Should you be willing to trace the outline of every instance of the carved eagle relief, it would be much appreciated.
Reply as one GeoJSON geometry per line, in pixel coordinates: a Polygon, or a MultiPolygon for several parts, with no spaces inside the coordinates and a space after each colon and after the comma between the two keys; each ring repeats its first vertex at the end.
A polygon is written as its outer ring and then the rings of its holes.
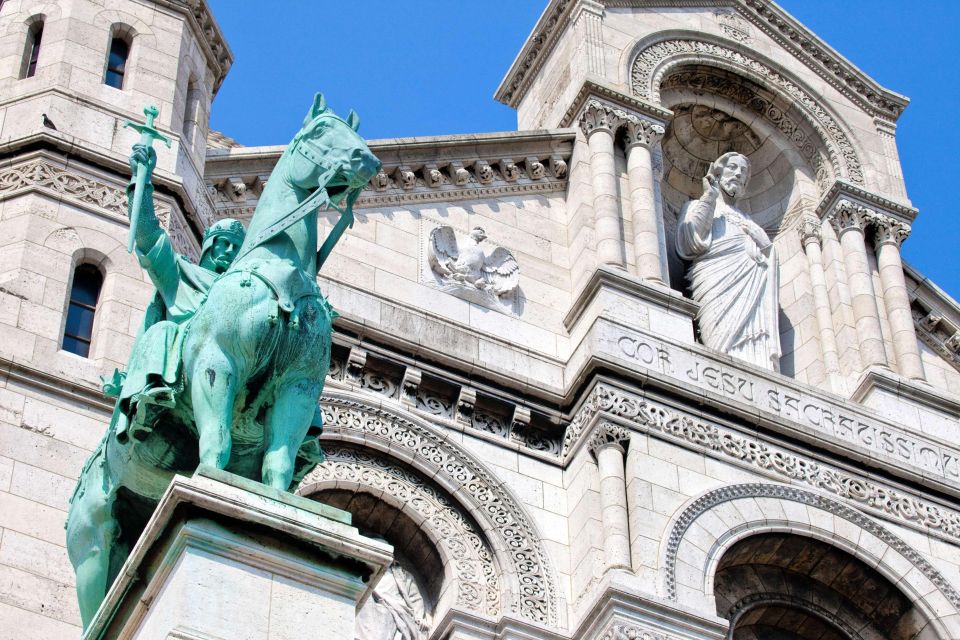
{"type": "Polygon", "coordinates": [[[431,269],[443,280],[503,297],[513,293],[519,285],[519,265],[511,252],[502,247],[497,247],[488,255],[481,246],[487,235],[481,227],[475,227],[467,237],[459,239],[451,226],[440,226],[431,231],[428,246],[428,259],[431,269]]]}

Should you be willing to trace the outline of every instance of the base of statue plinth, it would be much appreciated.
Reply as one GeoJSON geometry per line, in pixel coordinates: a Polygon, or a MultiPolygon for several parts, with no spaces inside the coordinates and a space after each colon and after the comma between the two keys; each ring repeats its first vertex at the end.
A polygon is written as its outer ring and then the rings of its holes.
{"type": "Polygon", "coordinates": [[[186,640],[285,640],[317,634],[326,639],[353,640],[355,613],[393,558],[390,545],[361,536],[351,524],[349,513],[220,471],[200,470],[192,477],[176,476],[83,638],[87,639],[186,640]]]}

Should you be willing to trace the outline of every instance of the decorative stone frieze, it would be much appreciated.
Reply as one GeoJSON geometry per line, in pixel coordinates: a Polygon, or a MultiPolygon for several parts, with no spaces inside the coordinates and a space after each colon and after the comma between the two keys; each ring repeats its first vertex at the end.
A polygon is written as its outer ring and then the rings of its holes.
{"type": "Polygon", "coordinates": [[[720,28],[723,33],[732,39],[744,44],[749,44],[752,38],[751,29],[749,23],[735,10],[720,10],[713,13],[720,28]]]}
{"type": "Polygon", "coordinates": [[[859,511],[817,493],[795,487],[778,484],[750,483],[730,486],[708,492],[693,502],[675,519],[667,540],[663,563],[665,592],[669,599],[678,600],[677,573],[678,551],[686,531],[704,513],[725,502],[745,498],[771,498],[800,503],[832,514],[871,534],[901,555],[908,561],[941,592],[954,608],[960,609],[960,595],[950,582],[918,552],[900,538],[859,511]]]}
{"type": "Polygon", "coordinates": [[[601,640],[674,640],[674,636],[665,634],[634,625],[626,624],[614,624],[605,631],[601,637],[601,640]]]}
{"type": "MultiPolygon", "coordinates": [[[[690,39],[673,38],[651,44],[638,53],[631,68],[631,86],[634,96],[660,104],[660,87],[674,66],[685,61],[701,62],[712,59],[720,61],[723,66],[732,66],[742,73],[759,79],[793,98],[795,102],[809,117],[826,144],[832,147],[830,156],[838,155],[842,162],[834,167],[835,177],[843,175],[856,184],[864,183],[862,166],[855,148],[841,126],[813,96],[796,83],[769,66],[746,55],[742,52],[716,43],[690,39]]],[[[768,101],[761,105],[755,103],[747,96],[747,102],[752,110],[762,114],[776,124],[783,121],[784,115],[782,110],[768,101]]],[[[777,124],[778,128],[791,140],[797,129],[786,131],[777,124]]],[[[743,100],[737,93],[728,93],[731,99],[743,100]]]]}
{"type": "MultiPolygon", "coordinates": [[[[955,541],[960,540],[960,513],[922,498],[912,493],[872,479],[850,473],[839,468],[767,443],[757,436],[745,434],[689,415],[623,390],[601,384],[594,388],[568,427],[563,444],[563,455],[567,456],[583,434],[586,427],[600,419],[600,429],[612,419],[645,433],[656,434],[688,447],[741,464],[780,481],[803,484],[831,494],[882,517],[955,541]]],[[[889,439],[896,446],[890,434],[878,434],[870,438],[889,439]]],[[[960,460],[951,457],[951,466],[960,468],[960,460]]]]}
{"type": "MultiPolygon", "coordinates": [[[[0,201],[30,191],[37,191],[48,194],[83,208],[90,209],[101,215],[105,215],[118,222],[127,224],[127,196],[123,189],[92,177],[83,176],[74,171],[69,171],[43,158],[35,158],[0,169],[0,201]]],[[[181,212],[173,208],[166,200],[156,199],[155,204],[156,214],[161,226],[167,233],[177,251],[196,263],[199,259],[199,247],[181,212]]]]}
{"type": "Polygon", "coordinates": [[[556,625],[558,620],[557,583],[551,563],[542,543],[542,536],[509,490],[469,454],[439,431],[407,416],[401,411],[393,411],[384,406],[374,406],[347,395],[325,393],[320,402],[324,422],[323,445],[326,449],[334,441],[365,442],[366,446],[381,452],[394,452],[451,494],[466,502],[465,508],[481,521],[481,527],[497,540],[490,545],[502,570],[502,610],[534,622],[556,625]]]}

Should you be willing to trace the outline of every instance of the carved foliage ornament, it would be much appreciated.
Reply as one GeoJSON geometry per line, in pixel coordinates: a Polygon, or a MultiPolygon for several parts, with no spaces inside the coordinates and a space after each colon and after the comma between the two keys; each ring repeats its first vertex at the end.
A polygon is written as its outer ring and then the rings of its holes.
{"type": "Polygon", "coordinates": [[[845,505],[815,493],[794,487],[776,484],[750,483],[726,487],[706,493],[691,504],[675,522],[668,538],[665,559],[665,580],[667,595],[671,600],[677,600],[677,557],[680,544],[688,528],[702,515],[714,507],[725,502],[742,498],[775,498],[804,504],[833,514],[872,534],[891,547],[909,561],[928,579],[935,585],[955,608],[960,609],[960,593],[919,553],[901,539],[860,512],[845,505]]]}
{"type": "Polygon", "coordinates": [[[585,136],[589,138],[592,133],[603,131],[613,134],[617,133],[620,129],[625,129],[627,147],[638,145],[650,148],[659,143],[665,132],[665,128],[660,124],[605,104],[592,98],[586,103],[579,119],[579,124],[585,136]]]}
{"type": "Polygon", "coordinates": [[[657,432],[752,467],[787,482],[802,483],[849,501],[883,516],[920,527],[960,541],[960,513],[871,480],[853,475],[811,459],[799,456],[710,423],[695,419],[607,385],[598,385],[591,393],[567,428],[561,454],[568,456],[594,415],[601,412],[630,422],[652,432],[657,432]]]}
{"type": "Polygon", "coordinates": [[[434,431],[384,407],[373,407],[348,398],[325,393],[321,400],[324,428],[323,438],[325,449],[329,442],[341,439],[355,441],[358,436],[364,438],[370,447],[397,450],[414,461],[413,465],[426,469],[441,484],[445,483],[468,503],[469,510],[484,523],[489,535],[498,539],[495,548],[506,550],[499,562],[506,564],[503,574],[512,584],[502,585],[509,597],[502,604],[505,611],[539,623],[556,625],[558,608],[556,580],[551,564],[541,541],[542,537],[515,499],[503,485],[470,456],[434,431]]]}
{"type": "Polygon", "coordinates": [[[635,59],[631,71],[631,87],[634,95],[656,103],[660,103],[659,88],[669,65],[664,64],[667,60],[683,58],[703,63],[711,59],[718,60],[722,65],[746,72],[770,84],[778,91],[790,95],[800,107],[804,109],[827,135],[842,157],[847,177],[854,183],[863,183],[863,171],[856,150],[838,123],[816,99],[795,83],[765,64],[749,57],[740,52],[718,44],[689,39],[673,39],[655,43],[642,50],[635,59]]]}

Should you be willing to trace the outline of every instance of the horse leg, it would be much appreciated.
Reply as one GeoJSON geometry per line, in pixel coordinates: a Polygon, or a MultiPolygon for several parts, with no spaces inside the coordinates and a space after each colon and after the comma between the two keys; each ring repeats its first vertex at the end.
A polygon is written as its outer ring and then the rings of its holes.
{"type": "Polygon", "coordinates": [[[80,480],[82,484],[70,507],[66,530],[67,547],[69,558],[75,569],[77,594],[83,626],[88,627],[112,583],[111,562],[119,536],[119,526],[113,511],[116,494],[106,488],[103,478],[104,470],[94,462],[80,480]]]}
{"type": "Polygon", "coordinates": [[[200,350],[192,364],[192,374],[190,382],[192,403],[195,422],[199,436],[199,458],[201,464],[221,469],[226,468],[230,458],[232,443],[232,426],[237,377],[236,368],[231,358],[215,343],[200,346],[200,350]]]}
{"type": "Polygon", "coordinates": [[[262,467],[262,483],[283,491],[288,490],[293,478],[295,462],[298,450],[306,435],[315,413],[317,400],[322,388],[322,383],[309,378],[303,378],[298,381],[288,384],[277,385],[280,389],[273,405],[268,412],[266,423],[267,431],[266,437],[267,445],[262,467]]]}

